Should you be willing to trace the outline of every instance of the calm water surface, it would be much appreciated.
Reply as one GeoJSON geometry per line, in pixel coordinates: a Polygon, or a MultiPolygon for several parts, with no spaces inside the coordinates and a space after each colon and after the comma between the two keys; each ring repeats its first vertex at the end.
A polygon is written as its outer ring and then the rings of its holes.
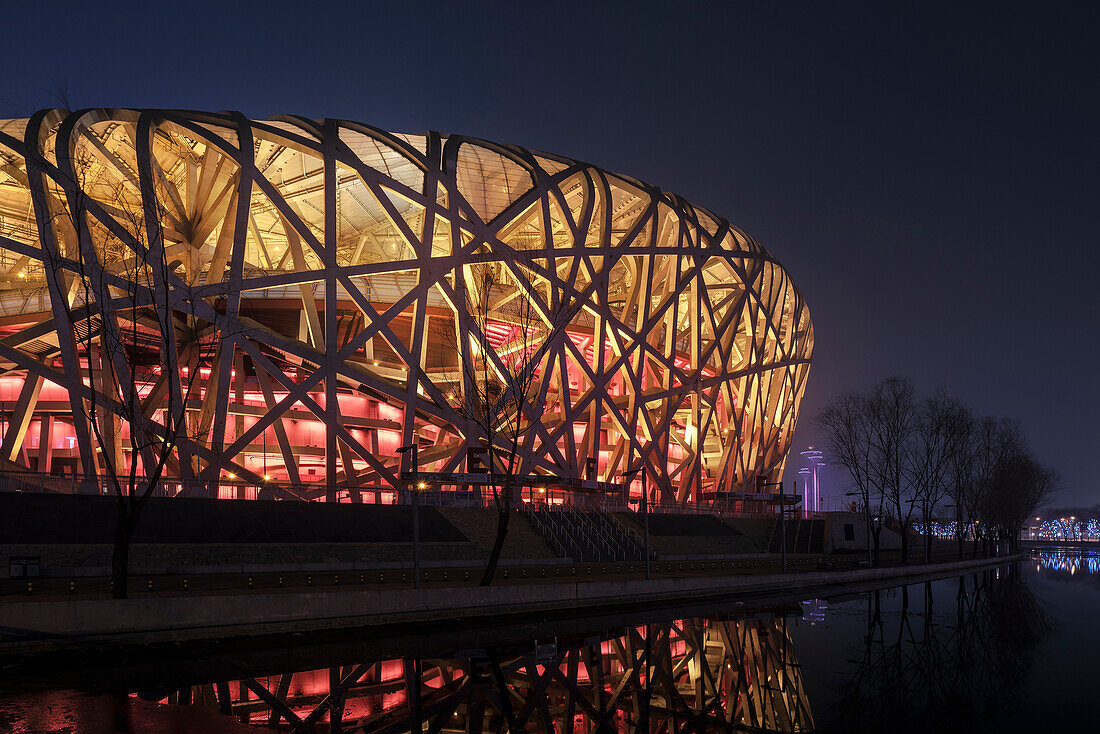
{"type": "Polygon", "coordinates": [[[858,589],[830,599],[764,598],[752,602],[664,610],[641,615],[542,620],[503,628],[419,629],[377,637],[292,638],[230,649],[189,650],[166,648],[117,659],[97,659],[93,650],[69,662],[9,669],[0,674],[0,732],[254,732],[262,730],[336,732],[480,731],[674,731],[977,732],[1094,731],[1100,645],[1100,552],[1052,548],[1036,551],[1032,561],[958,577],[876,589],[858,589]]]}

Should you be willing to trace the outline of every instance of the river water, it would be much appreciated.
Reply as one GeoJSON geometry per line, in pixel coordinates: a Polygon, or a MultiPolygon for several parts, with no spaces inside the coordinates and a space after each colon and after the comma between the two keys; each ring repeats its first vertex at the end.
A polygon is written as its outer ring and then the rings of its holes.
{"type": "Polygon", "coordinates": [[[960,576],[878,588],[854,588],[827,599],[770,597],[719,605],[666,607],[642,613],[575,618],[533,619],[523,624],[491,628],[472,619],[443,628],[396,629],[368,635],[346,633],[245,641],[202,648],[171,646],[107,656],[93,649],[58,660],[12,666],[0,672],[0,732],[163,732],[167,734],[274,731],[361,732],[456,731],[688,731],[983,732],[1094,731],[1100,633],[1100,552],[1051,548],[1033,552],[1033,560],[960,576]]]}

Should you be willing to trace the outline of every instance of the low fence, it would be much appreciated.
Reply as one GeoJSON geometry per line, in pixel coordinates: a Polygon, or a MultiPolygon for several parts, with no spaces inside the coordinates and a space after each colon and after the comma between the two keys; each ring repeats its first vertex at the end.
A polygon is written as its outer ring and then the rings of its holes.
{"type": "MultiPolygon", "coordinates": [[[[443,508],[487,509],[497,507],[497,495],[492,488],[485,486],[451,490],[430,488],[421,490],[397,489],[391,487],[308,484],[273,482],[258,484],[236,480],[184,480],[168,478],[159,480],[150,496],[212,498],[227,500],[252,500],[325,501],[332,497],[335,501],[379,505],[419,505],[443,508]]],[[[518,487],[513,502],[514,508],[553,510],[564,506],[589,511],[642,513],[643,509],[641,498],[628,498],[619,493],[549,487],[518,487]]],[[[112,477],[71,475],[60,476],[5,471],[0,473],[0,492],[95,495],[114,496],[121,490],[112,477]]],[[[747,512],[737,509],[733,501],[705,505],[658,499],[649,502],[645,510],[655,514],[693,514],[745,518],[774,519],[778,513],[747,512]]],[[[145,491],[145,478],[121,477],[120,481],[122,494],[145,491]]],[[[794,519],[821,519],[827,514],[790,508],[787,517],[794,519]]]]}

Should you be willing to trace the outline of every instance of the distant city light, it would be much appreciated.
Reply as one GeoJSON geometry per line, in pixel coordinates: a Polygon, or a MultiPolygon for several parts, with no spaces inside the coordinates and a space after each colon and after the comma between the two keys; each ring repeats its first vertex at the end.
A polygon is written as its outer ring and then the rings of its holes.
{"type": "Polygon", "coordinates": [[[1075,515],[1067,518],[1053,518],[1042,522],[1041,518],[1036,518],[1037,525],[1028,526],[1025,530],[1026,537],[1037,540],[1058,541],[1085,541],[1096,542],[1100,541],[1100,519],[1078,520],[1075,515]]]}

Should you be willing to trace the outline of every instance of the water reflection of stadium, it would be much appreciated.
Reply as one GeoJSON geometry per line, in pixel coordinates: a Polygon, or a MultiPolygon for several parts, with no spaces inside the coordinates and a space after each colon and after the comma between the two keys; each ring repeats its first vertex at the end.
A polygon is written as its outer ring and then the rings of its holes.
{"type": "MultiPolygon", "coordinates": [[[[1027,697],[1028,678],[1052,623],[1027,583],[1032,574],[1077,581],[1100,577],[1066,570],[1074,561],[1046,554],[1037,573],[1018,563],[906,586],[847,590],[830,599],[797,602],[776,598],[627,614],[529,616],[494,625],[483,619],[449,620],[445,624],[405,625],[352,633],[331,631],[255,638],[232,643],[184,645],[110,653],[95,649],[68,654],[62,666],[47,658],[14,667],[16,687],[0,674],[0,721],[16,724],[13,731],[247,731],[241,723],[272,731],[319,734],[506,731],[601,732],[862,731],[978,731],[993,711],[1005,711],[1027,697]]],[[[1097,568],[1085,558],[1076,568],[1097,568]]]]}
{"type": "Polygon", "coordinates": [[[668,622],[643,624],[579,640],[539,640],[524,652],[482,648],[433,657],[377,659],[353,665],[283,673],[182,688],[159,700],[165,703],[206,705],[251,723],[295,731],[429,732],[519,731],[531,730],[579,732],[650,730],[689,731],[739,730],[810,731],[815,725],[803,686],[799,665],[787,629],[789,615],[820,620],[824,607],[810,603],[809,607],[794,605],[736,618],[685,618],[668,622]]]}

